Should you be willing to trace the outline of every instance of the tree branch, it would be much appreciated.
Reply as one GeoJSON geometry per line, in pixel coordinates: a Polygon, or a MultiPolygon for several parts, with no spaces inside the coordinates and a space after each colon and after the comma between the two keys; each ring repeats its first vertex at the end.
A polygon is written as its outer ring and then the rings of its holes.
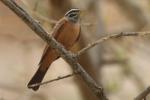
{"type": "Polygon", "coordinates": [[[77,61],[76,56],[72,53],[68,51],[59,43],[43,29],[39,23],[35,21],[31,16],[30,18],[30,15],[17,4],[12,0],[0,0],[2,2],[21,18],[32,30],[46,42],[53,48],[55,48],[61,55],[72,67],[74,71],[75,72],[79,72],[79,74],[84,81],[88,86],[91,91],[97,96],[99,100],[108,100],[104,94],[102,87],[99,87],[98,85],[93,79],[83,68],[77,61]]]}
{"type": "Polygon", "coordinates": [[[114,34],[103,37],[97,40],[92,43],[88,44],[85,48],[81,49],[77,54],[78,57],[93,47],[105,41],[110,39],[117,38],[125,36],[141,36],[150,34],[150,32],[122,32],[120,33],[114,33],[114,34]]]}
{"type": "Polygon", "coordinates": [[[146,97],[149,93],[150,95],[150,87],[149,87],[146,89],[137,96],[134,100],[144,100],[142,99],[146,100],[146,97]]]}
{"type": "Polygon", "coordinates": [[[64,76],[58,76],[57,78],[47,81],[41,83],[37,83],[29,86],[30,88],[35,87],[40,85],[44,85],[52,82],[60,80],[71,77],[77,74],[78,73],[71,73],[73,74],[69,74],[64,76]]]}

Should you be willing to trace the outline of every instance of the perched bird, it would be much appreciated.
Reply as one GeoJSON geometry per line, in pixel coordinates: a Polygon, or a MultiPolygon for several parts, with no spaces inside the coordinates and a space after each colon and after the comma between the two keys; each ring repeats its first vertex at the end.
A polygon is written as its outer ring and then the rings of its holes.
{"type": "MultiPolygon", "coordinates": [[[[53,29],[52,34],[52,36],[68,50],[70,50],[72,46],[76,43],[80,35],[80,24],[79,20],[80,14],[80,10],[78,9],[72,9],[70,10],[65,14],[63,18],[62,18],[58,21],[53,29]]],[[[50,47],[52,46],[46,45],[46,47],[44,51],[40,61],[39,63],[39,67],[38,69],[32,78],[29,82],[27,86],[35,91],[39,89],[39,86],[31,87],[30,86],[37,83],[41,83],[44,77],[52,62],[59,58],[60,57],[59,53],[54,49],[50,47]]]]}

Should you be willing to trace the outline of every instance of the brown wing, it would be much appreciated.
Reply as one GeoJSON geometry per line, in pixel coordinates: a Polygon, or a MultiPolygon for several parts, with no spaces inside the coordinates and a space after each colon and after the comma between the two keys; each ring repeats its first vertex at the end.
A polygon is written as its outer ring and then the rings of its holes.
{"type": "Polygon", "coordinates": [[[53,36],[57,41],[57,38],[60,32],[58,31],[63,30],[64,26],[64,25],[67,21],[67,19],[66,18],[62,18],[55,26],[53,29],[52,37],[53,36]]]}
{"type": "MultiPolygon", "coordinates": [[[[58,31],[65,27],[62,26],[66,23],[66,19],[62,19],[57,23],[56,24],[53,29],[52,31],[52,35],[57,41],[57,38],[60,32],[58,31]]],[[[50,57],[50,53],[52,48],[47,44],[43,52],[43,54],[39,63],[39,66],[41,64],[47,54],[47,57],[49,55],[50,57]]]]}

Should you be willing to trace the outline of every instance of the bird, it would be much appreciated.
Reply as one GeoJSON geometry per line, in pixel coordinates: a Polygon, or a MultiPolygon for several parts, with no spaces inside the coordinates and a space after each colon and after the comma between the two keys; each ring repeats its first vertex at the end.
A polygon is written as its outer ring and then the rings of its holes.
{"type": "MultiPolygon", "coordinates": [[[[75,8],[66,12],[66,13],[56,24],[52,30],[52,36],[60,43],[64,46],[66,50],[70,50],[73,45],[79,40],[81,27],[80,24],[80,9],[76,8],[75,8]]],[[[38,86],[32,87],[31,85],[39,83],[41,83],[44,78],[45,75],[50,66],[53,62],[59,58],[60,58],[60,54],[53,48],[49,45],[47,44],[43,52],[43,54],[39,63],[39,67],[29,82],[27,86],[28,88],[33,90],[36,91],[38,90],[40,86],[38,86]]]]}

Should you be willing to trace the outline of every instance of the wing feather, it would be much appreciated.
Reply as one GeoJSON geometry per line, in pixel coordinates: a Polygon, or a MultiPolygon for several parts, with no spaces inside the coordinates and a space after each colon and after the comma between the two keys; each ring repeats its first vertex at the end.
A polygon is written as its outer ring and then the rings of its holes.
{"type": "MultiPolygon", "coordinates": [[[[62,29],[60,28],[65,28],[63,27],[66,22],[67,22],[66,19],[62,19],[57,23],[56,24],[53,29],[52,31],[52,35],[57,41],[57,37],[58,37],[60,32],[58,31],[62,29]]],[[[50,54],[49,51],[50,53],[52,48],[47,44],[43,52],[43,54],[39,63],[40,65],[45,57],[45,55],[50,54]]]]}

